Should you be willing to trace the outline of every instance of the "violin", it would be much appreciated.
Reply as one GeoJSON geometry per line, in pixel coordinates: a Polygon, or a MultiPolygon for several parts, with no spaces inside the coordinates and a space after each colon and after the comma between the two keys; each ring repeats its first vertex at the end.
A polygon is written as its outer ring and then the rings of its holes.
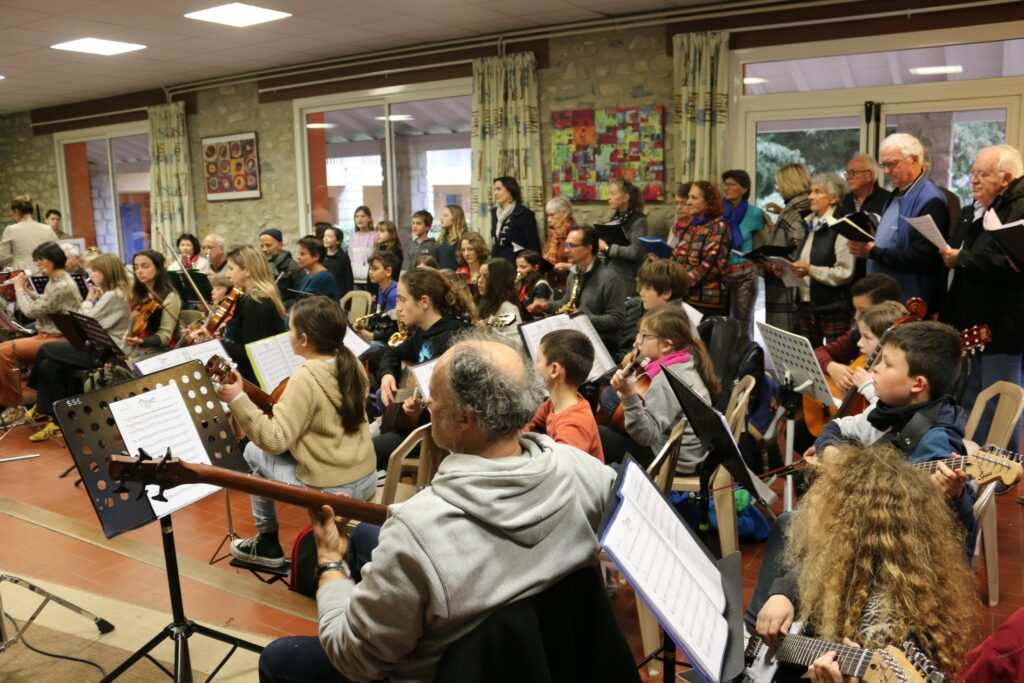
{"type": "MultiPolygon", "coordinates": [[[[649,362],[649,358],[636,351],[633,359],[621,369],[624,378],[633,381],[635,389],[638,395],[643,398],[650,385],[650,378],[646,373],[645,369],[649,362]]],[[[621,401],[609,419],[608,423],[612,428],[621,433],[625,433],[624,412],[624,407],[621,401]]]]}
{"type": "MultiPolygon", "coordinates": [[[[254,384],[241,377],[243,391],[257,407],[269,416],[273,414],[273,407],[280,399],[288,383],[288,378],[282,380],[272,392],[268,394],[254,384]]],[[[205,368],[212,381],[222,385],[230,382],[235,368],[233,364],[218,355],[213,355],[206,361],[205,368]]]]}
{"type": "Polygon", "coordinates": [[[233,288],[213,311],[206,321],[200,321],[191,325],[183,334],[178,346],[186,346],[198,343],[200,336],[214,337],[233,316],[238,299],[244,294],[240,288],[233,288]],[[203,335],[198,334],[202,331],[203,335]]]}
{"type": "Polygon", "coordinates": [[[16,300],[14,285],[10,281],[19,275],[24,274],[25,270],[9,270],[0,272],[0,294],[6,299],[12,302],[16,300]]]}
{"type": "Polygon", "coordinates": [[[135,311],[135,315],[128,336],[140,338],[145,335],[150,317],[155,313],[163,309],[163,304],[152,294],[136,306],[135,311]]]}

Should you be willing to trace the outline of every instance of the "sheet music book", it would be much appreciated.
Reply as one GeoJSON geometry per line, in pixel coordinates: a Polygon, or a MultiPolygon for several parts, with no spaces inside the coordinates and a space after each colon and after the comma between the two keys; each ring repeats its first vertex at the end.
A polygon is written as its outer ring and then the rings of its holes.
{"type": "Polygon", "coordinates": [[[630,244],[630,240],[625,225],[621,223],[608,223],[604,224],[596,224],[594,226],[599,238],[604,240],[608,245],[615,245],[626,246],[630,244]]]}
{"type": "Polygon", "coordinates": [[[946,240],[930,215],[926,214],[918,217],[913,217],[901,216],[901,218],[909,224],[929,241],[939,249],[948,249],[949,246],[946,240]]]}
{"type": "MultiPolygon", "coordinates": [[[[174,457],[192,463],[212,465],[201,439],[193,423],[188,409],[177,385],[169,384],[135,396],[110,403],[110,410],[123,439],[126,452],[136,456],[140,448],[155,458],[163,457],[169,447],[174,457]]],[[[207,484],[190,484],[169,489],[164,492],[167,502],[153,500],[160,487],[146,486],[150,504],[158,518],[168,515],[217,491],[219,487],[207,484]]]]}
{"type": "Polygon", "coordinates": [[[639,237],[639,242],[648,253],[652,253],[661,258],[669,258],[672,256],[674,249],[666,240],[654,237],[639,237]]]}
{"type": "Polygon", "coordinates": [[[0,310],[0,329],[1,329],[27,336],[32,336],[35,332],[23,326],[0,310]]]}
{"type": "Polygon", "coordinates": [[[769,263],[780,268],[782,272],[782,281],[788,287],[810,287],[810,282],[809,276],[797,277],[793,271],[792,262],[780,257],[769,256],[765,258],[769,263]]]}
{"type": "Polygon", "coordinates": [[[292,351],[288,332],[280,334],[247,344],[245,348],[255,375],[263,390],[268,393],[272,392],[282,381],[290,377],[303,363],[304,359],[292,351]]]}
{"type": "Polygon", "coordinates": [[[865,243],[873,241],[878,222],[877,215],[861,211],[832,220],[828,227],[851,241],[865,243]]]}
{"type": "Polygon", "coordinates": [[[1020,263],[1024,263],[1024,219],[1005,224],[1003,224],[994,210],[988,209],[983,216],[983,227],[1009,255],[1020,263]]]}
{"type": "Polygon", "coordinates": [[[632,458],[627,458],[615,486],[600,536],[601,545],[677,645],[707,680],[721,681],[730,634],[730,626],[726,616],[727,601],[720,571],[706,549],[632,458]]]}
{"type": "Polygon", "coordinates": [[[195,360],[205,364],[212,356],[217,355],[226,360],[230,360],[230,356],[219,339],[214,339],[195,345],[177,348],[152,357],[136,361],[134,365],[138,375],[146,375],[195,360]]]}
{"type": "Polygon", "coordinates": [[[370,343],[365,341],[350,325],[347,325],[343,341],[343,345],[351,351],[358,359],[370,348],[370,343]]]}
{"type": "Polygon", "coordinates": [[[685,302],[682,302],[682,308],[687,315],[693,328],[693,332],[697,334],[699,326],[704,316],[704,314],[692,306],[685,302]]]}
{"type": "Polygon", "coordinates": [[[788,256],[790,252],[790,247],[786,246],[769,245],[765,245],[756,248],[749,252],[743,253],[736,250],[732,251],[749,260],[756,261],[767,258],[769,256],[784,257],[788,256]]]}
{"type": "Polygon", "coordinates": [[[411,366],[409,370],[412,374],[419,388],[422,399],[425,402],[430,399],[430,380],[439,358],[426,362],[411,366]]]}
{"type": "Polygon", "coordinates": [[[524,323],[519,326],[519,331],[530,357],[535,361],[538,356],[541,339],[548,333],[556,330],[567,329],[575,329],[586,335],[594,348],[594,363],[588,381],[594,380],[600,377],[617,366],[589,319],[583,314],[572,316],[565,314],[559,314],[524,323]]]}

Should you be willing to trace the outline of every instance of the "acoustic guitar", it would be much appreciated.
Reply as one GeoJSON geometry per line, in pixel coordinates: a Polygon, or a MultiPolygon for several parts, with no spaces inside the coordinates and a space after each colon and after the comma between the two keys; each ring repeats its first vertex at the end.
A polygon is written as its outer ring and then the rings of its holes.
{"type": "Polygon", "coordinates": [[[904,642],[901,647],[889,646],[883,649],[873,650],[843,645],[805,636],[789,634],[780,634],[778,647],[771,650],[757,634],[750,637],[745,652],[746,667],[743,679],[744,683],[772,683],[780,663],[807,667],[827,652],[835,651],[841,673],[867,683],[944,683],[946,679],[925,654],[911,641],[904,642]]]}
{"type": "MultiPolygon", "coordinates": [[[[269,395],[259,387],[245,379],[241,378],[243,391],[265,414],[272,415],[274,406],[280,399],[288,382],[287,378],[281,381],[277,387],[269,395]]],[[[214,382],[220,384],[225,384],[231,381],[235,367],[233,363],[217,355],[213,355],[206,361],[205,368],[207,373],[214,382]]]]}
{"type": "Polygon", "coordinates": [[[171,457],[142,459],[124,455],[110,455],[107,460],[110,478],[118,482],[134,481],[144,485],[157,485],[161,487],[161,495],[164,489],[189,484],[210,484],[247,493],[302,507],[319,509],[323,505],[329,505],[338,516],[382,526],[387,516],[387,507],[337,494],[282,483],[219,467],[187,462],[171,457]]]}

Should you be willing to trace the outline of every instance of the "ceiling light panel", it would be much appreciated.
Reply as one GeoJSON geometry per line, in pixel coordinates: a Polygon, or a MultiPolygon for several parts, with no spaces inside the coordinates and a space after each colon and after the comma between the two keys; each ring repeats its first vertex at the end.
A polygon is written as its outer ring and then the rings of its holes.
{"type": "Polygon", "coordinates": [[[145,45],[106,40],[89,37],[52,45],[52,49],[77,52],[107,56],[115,55],[145,49],[145,45]]]}
{"type": "Polygon", "coordinates": [[[292,16],[288,13],[254,6],[241,3],[232,3],[185,14],[186,18],[215,23],[241,28],[283,19],[292,16]]]}

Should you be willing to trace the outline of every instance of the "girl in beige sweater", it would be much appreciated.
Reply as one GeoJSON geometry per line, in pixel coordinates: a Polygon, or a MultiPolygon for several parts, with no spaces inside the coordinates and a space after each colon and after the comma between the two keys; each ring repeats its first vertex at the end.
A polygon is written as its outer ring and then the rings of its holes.
{"type": "MultiPolygon", "coordinates": [[[[294,485],[342,494],[364,500],[371,498],[376,486],[375,460],[365,409],[369,383],[358,359],[341,343],[347,327],[340,306],[324,297],[313,297],[298,301],[291,310],[289,330],[292,350],[306,360],[290,379],[271,416],[266,415],[244,394],[238,373],[217,392],[251,440],[244,450],[244,457],[255,475],[294,485]]],[[[286,561],[279,540],[275,503],[270,499],[254,496],[250,500],[258,534],[252,538],[234,541],[231,550],[233,556],[248,563],[279,568],[286,561]]]]}

